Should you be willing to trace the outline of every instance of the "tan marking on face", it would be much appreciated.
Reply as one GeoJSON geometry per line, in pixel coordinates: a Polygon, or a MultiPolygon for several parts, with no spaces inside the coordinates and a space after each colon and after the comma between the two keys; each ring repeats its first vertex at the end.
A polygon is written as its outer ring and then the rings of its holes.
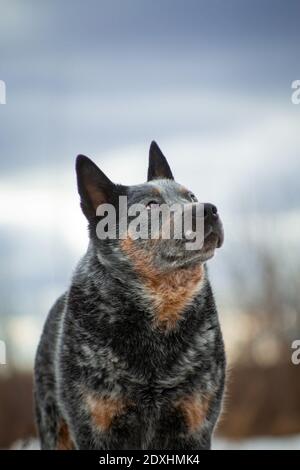
{"type": "Polygon", "coordinates": [[[196,432],[201,426],[206,418],[210,402],[209,398],[205,397],[201,397],[195,394],[194,395],[188,396],[181,399],[176,403],[176,407],[182,413],[189,432],[192,433],[196,432]]]}
{"type": "Polygon", "coordinates": [[[160,196],[161,194],[161,190],[156,186],[152,186],[154,196],[155,195],[160,196]]]}
{"type": "Polygon", "coordinates": [[[151,253],[136,247],[134,241],[129,238],[121,241],[121,246],[124,252],[128,255],[132,262],[136,271],[142,279],[153,300],[155,308],[155,315],[154,322],[155,326],[165,330],[169,330],[174,328],[181,317],[184,309],[193,299],[199,288],[200,283],[203,278],[204,270],[201,264],[190,267],[175,269],[167,273],[159,271],[153,264],[151,253]]]}
{"type": "Polygon", "coordinates": [[[181,185],[179,188],[180,193],[186,197],[189,193],[188,189],[185,187],[181,185]]]}
{"type": "Polygon", "coordinates": [[[92,395],[88,395],[87,402],[89,410],[90,411],[92,420],[95,426],[103,431],[107,431],[112,425],[114,419],[124,413],[127,407],[124,401],[118,398],[104,397],[99,398],[92,395]]]}
{"type": "Polygon", "coordinates": [[[57,442],[57,450],[74,450],[75,448],[74,444],[71,438],[68,425],[65,421],[61,421],[59,425],[58,437],[57,442]]]}

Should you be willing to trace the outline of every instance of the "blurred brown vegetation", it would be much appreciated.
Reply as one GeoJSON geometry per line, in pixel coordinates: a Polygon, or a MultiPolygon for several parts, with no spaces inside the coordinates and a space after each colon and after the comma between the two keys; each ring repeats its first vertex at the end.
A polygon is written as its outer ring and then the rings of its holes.
{"type": "Polygon", "coordinates": [[[234,367],[229,375],[227,394],[225,399],[224,412],[218,427],[218,434],[228,438],[239,439],[254,436],[276,436],[300,433],[300,366],[296,366],[289,362],[276,364],[272,366],[262,367],[254,364],[234,367]]]}
{"type": "Polygon", "coordinates": [[[0,377],[0,448],[8,448],[17,440],[22,439],[22,440],[35,435],[35,429],[33,415],[33,396],[32,392],[33,384],[31,373],[13,372],[0,377]]]}
{"type": "MultiPolygon", "coordinates": [[[[267,367],[263,367],[255,365],[237,365],[233,367],[229,375],[227,395],[225,401],[224,412],[218,427],[218,434],[228,438],[237,439],[253,436],[264,435],[284,435],[300,433],[300,371],[298,367],[290,363],[282,363],[267,367]]],[[[0,448],[8,448],[19,439],[25,439],[36,436],[33,415],[32,378],[30,374],[16,372],[12,375],[0,378],[0,448]]]]}

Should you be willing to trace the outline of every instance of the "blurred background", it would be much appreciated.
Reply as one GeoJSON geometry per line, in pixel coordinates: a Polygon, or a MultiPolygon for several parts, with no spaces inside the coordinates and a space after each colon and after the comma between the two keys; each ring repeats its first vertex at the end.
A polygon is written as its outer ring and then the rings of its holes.
{"type": "Polygon", "coordinates": [[[133,184],[145,181],[149,143],[156,140],[169,160],[176,179],[194,191],[201,200],[217,204],[225,226],[226,243],[209,265],[224,334],[229,364],[228,393],[215,444],[215,448],[300,448],[300,367],[291,362],[292,342],[300,337],[300,196],[299,185],[300,163],[300,106],[292,103],[292,82],[299,78],[300,1],[269,0],[151,0],[86,0],[42,1],[0,0],[0,79],[6,82],[6,105],[0,105],[0,338],[6,345],[6,365],[0,365],[0,448],[7,448],[35,435],[32,408],[32,367],[37,344],[48,311],[54,301],[68,286],[72,271],[87,245],[86,222],[80,210],[75,182],[74,161],[78,153],[89,155],[116,183],[133,184]]]}

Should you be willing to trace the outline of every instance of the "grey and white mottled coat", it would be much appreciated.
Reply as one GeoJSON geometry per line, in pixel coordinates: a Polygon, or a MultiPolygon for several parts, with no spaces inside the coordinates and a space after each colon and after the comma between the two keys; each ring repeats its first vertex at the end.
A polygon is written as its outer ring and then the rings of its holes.
{"type": "Polygon", "coordinates": [[[114,185],[91,160],[80,155],[77,160],[77,177],[82,209],[88,220],[90,239],[88,250],[75,269],[69,290],[58,299],[49,313],[38,348],[35,365],[35,394],[37,426],[43,449],[164,449],[175,450],[210,449],[212,434],[221,410],[225,376],[225,353],[215,304],[207,273],[206,262],[223,242],[223,230],[216,208],[211,204],[205,204],[205,237],[203,249],[187,253],[181,240],[99,240],[96,235],[95,207],[104,202],[115,204],[119,195],[127,195],[129,204],[137,202],[148,205],[164,203],[197,204],[195,196],[184,187],[175,182],[169,166],[156,143],[151,143],[148,182],[137,186],[114,185]]]}

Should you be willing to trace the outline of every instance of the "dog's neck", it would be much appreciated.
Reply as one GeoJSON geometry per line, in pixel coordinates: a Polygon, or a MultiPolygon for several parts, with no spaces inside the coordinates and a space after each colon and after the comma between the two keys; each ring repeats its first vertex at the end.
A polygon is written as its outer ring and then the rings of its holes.
{"type": "Polygon", "coordinates": [[[192,301],[203,285],[205,274],[204,266],[200,263],[178,268],[174,268],[166,272],[158,269],[154,264],[150,253],[142,249],[137,248],[129,238],[121,242],[122,249],[127,255],[131,262],[134,270],[145,290],[146,294],[150,299],[153,304],[154,314],[154,323],[155,327],[165,330],[170,330],[175,328],[185,309],[192,301]]]}

